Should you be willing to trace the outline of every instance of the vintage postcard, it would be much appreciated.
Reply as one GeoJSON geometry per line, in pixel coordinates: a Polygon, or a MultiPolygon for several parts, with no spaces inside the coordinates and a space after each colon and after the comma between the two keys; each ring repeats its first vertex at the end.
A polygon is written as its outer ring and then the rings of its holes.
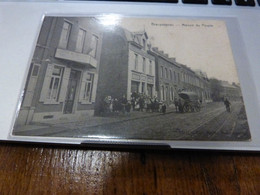
{"type": "Polygon", "coordinates": [[[114,15],[103,15],[94,17],[45,17],[39,35],[31,62],[15,124],[12,132],[12,136],[39,136],[50,137],[132,139],[151,140],[191,140],[214,141],[250,141],[251,138],[241,90],[225,21],[214,19],[147,18],[125,17],[114,15]]]}

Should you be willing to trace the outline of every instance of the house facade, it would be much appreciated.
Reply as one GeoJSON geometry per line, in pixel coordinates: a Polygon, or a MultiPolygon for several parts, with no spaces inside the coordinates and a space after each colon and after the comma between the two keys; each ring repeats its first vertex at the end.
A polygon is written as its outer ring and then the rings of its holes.
{"type": "Polygon", "coordinates": [[[223,99],[227,98],[228,100],[235,101],[241,101],[242,99],[242,94],[241,89],[239,85],[234,83],[231,84],[227,81],[220,81],[221,86],[221,90],[220,97],[223,99]]]}
{"type": "Polygon", "coordinates": [[[144,94],[151,97],[155,96],[155,60],[153,55],[148,52],[151,48],[148,36],[146,32],[132,32],[120,27],[118,27],[112,30],[104,32],[103,37],[103,41],[101,59],[99,73],[99,79],[97,91],[97,97],[96,114],[99,114],[101,108],[102,102],[106,96],[119,99],[125,96],[129,101],[131,98],[131,94],[135,92],[144,94]]]}
{"type": "Polygon", "coordinates": [[[180,79],[180,67],[176,62],[174,58],[169,58],[168,54],[166,54],[162,51],[159,51],[158,48],[153,48],[151,52],[151,54],[155,57],[156,85],[156,89],[158,96],[158,100],[164,102],[168,105],[172,104],[174,103],[174,99],[178,96],[178,92],[180,89],[181,80],[180,79]]]}
{"type": "Polygon", "coordinates": [[[20,125],[29,124],[35,122],[47,122],[51,120],[67,120],[71,118],[93,114],[95,102],[101,51],[102,39],[102,31],[98,23],[95,18],[55,17],[45,17],[42,26],[37,43],[29,71],[23,96],[23,99],[16,125],[20,125]]]}
{"type": "Polygon", "coordinates": [[[180,72],[181,76],[181,82],[180,87],[181,91],[195,92],[198,96],[201,102],[210,102],[212,101],[211,97],[210,93],[211,94],[210,84],[208,79],[206,73],[204,73],[199,70],[193,70],[185,65],[179,64],[181,68],[180,72]]]}

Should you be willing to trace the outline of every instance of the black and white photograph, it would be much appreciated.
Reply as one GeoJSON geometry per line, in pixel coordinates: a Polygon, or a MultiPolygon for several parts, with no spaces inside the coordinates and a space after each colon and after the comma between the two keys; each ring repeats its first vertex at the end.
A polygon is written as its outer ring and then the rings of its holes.
{"type": "Polygon", "coordinates": [[[250,141],[251,137],[242,92],[232,51],[227,27],[224,20],[217,19],[191,18],[129,17],[111,14],[95,16],[77,17],[46,16],[42,23],[25,79],[17,114],[11,136],[24,136],[101,139],[166,140],[221,141],[250,141]]]}

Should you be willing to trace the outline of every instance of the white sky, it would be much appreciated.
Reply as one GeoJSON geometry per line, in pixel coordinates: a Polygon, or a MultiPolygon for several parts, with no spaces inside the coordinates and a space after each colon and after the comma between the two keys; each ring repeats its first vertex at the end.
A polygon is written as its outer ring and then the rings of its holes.
{"type": "Polygon", "coordinates": [[[199,69],[207,73],[209,78],[213,77],[231,82],[238,82],[237,72],[235,66],[225,23],[224,21],[216,20],[198,20],[176,19],[158,19],[148,18],[144,19],[136,18],[117,18],[116,23],[132,32],[145,30],[153,46],[158,48],[169,54],[169,57],[175,57],[177,62],[178,62],[186,65],[194,70],[199,69]]]}

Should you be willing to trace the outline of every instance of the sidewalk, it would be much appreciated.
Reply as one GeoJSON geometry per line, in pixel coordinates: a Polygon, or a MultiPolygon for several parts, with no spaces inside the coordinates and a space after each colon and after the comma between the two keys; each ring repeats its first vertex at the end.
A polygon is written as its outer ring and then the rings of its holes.
{"type": "MultiPolygon", "coordinates": [[[[90,116],[80,121],[66,122],[58,123],[60,122],[50,124],[36,123],[31,125],[27,125],[16,127],[14,135],[44,136],[70,130],[76,130],[84,127],[84,128],[100,126],[107,124],[116,123],[125,121],[138,119],[152,117],[150,116],[162,115],[162,113],[158,112],[148,112],[132,111],[129,113],[113,113],[113,115],[101,117],[99,116],[90,116]]],[[[175,107],[168,107],[166,113],[167,114],[175,112],[175,107]]]]}

